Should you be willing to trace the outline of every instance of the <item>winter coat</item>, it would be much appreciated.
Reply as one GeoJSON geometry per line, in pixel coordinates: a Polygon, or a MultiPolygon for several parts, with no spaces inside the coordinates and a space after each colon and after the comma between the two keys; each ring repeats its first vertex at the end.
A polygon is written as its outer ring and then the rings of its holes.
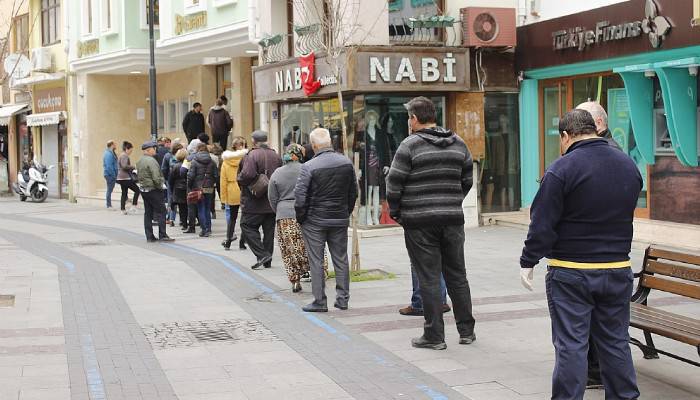
{"type": "Polygon", "coordinates": [[[220,199],[223,204],[234,205],[240,205],[241,199],[241,191],[237,181],[238,170],[241,161],[247,153],[246,149],[233,151],[225,151],[222,155],[223,161],[220,174],[220,199]]]}
{"type": "Polygon", "coordinates": [[[227,136],[229,132],[233,127],[234,123],[228,111],[222,107],[218,106],[214,106],[209,110],[208,119],[208,124],[210,125],[211,129],[212,136],[227,136]]]}
{"type": "Polygon", "coordinates": [[[160,145],[157,147],[156,154],[154,157],[158,163],[159,167],[161,166],[166,155],[166,154],[170,153],[169,149],[163,145],[160,145]]]}
{"type": "Polygon", "coordinates": [[[161,166],[161,171],[167,183],[168,179],[169,181],[169,176],[171,167],[175,164],[176,160],[174,155],[170,152],[164,156],[161,166]]]}
{"type": "Polygon", "coordinates": [[[438,225],[464,225],[463,201],[473,184],[473,164],[471,155],[464,141],[451,131],[440,127],[421,129],[407,138],[399,146],[386,179],[386,195],[391,217],[405,227],[426,227],[438,225]]]}
{"type": "Polygon", "coordinates": [[[137,162],[138,176],[138,181],[139,185],[144,191],[153,190],[162,190],[165,181],[160,170],[160,165],[153,156],[145,155],[137,162]]]}
{"type": "Polygon", "coordinates": [[[294,190],[301,171],[302,164],[297,161],[290,161],[272,174],[268,188],[268,196],[270,204],[276,215],[276,220],[287,219],[293,219],[297,217],[294,209],[295,199],[294,190]]]}
{"type": "Polygon", "coordinates": [[[252,149],[243,159],[239,167],[238,182],[241,189],[241,203],[243,212],[251,214],[270,214],[275,212],[271,207],[266,192],[260,199],[253,196],[248,187],[254,183],[260,174],[266,173],[269,178],[282,163],[281,159],[277,153],[266,145],[262,145],[252,149]]]}
{"type": "Polygon", "coordinates": [[[103,156],[103,173],[104,177],[109,179],[116,180],[118,173],[118,162],[117,157],[113,150],[109,149],[105,149],[103,156]]]}
{"type": "Polygon", "coordinates": [[[185,116],[182,122],[182,127],[188,141],[189,142],[195,139],[201,133],[205,133],[205,125],[204,116],[199,112],[195,112],[194,110],[190,110],[185,116]]]}
{"type": "Polygon", "coordinates": [[[218,178],[218,171],[215,164],[210,155],[207,151],[201,151],[195,154],[187,174],[187,188],[189,192],[195,189],[202,189],[206,192],[211,193],[218,178]]]}
{"type": "Polygon", "coordinates": [[[354,208],[357,195],[357,181],[352,163],[347,157],[334,152],[332,148],[326,148],[317,152],[313,159],[302,165],[300,175],[295,188],[295,208],[297,221],[301,224],[308,223],[324,227],[347,227],[349,223],[349,217],[354,208]]]}
{"type": "Polygon", "coordinates": [[[118,169],[117,179],[118,181],[127,180],[132,180],[132,176],[131,174],[135,168],[131,165],[129,155],[124,152],[119,156],[118,163],[119,171],[118,169]]]}
{"type": "Polygon", "coordinates": [[[187,169],[183,167],[183,162],[176,162],[170,169],[168,182],[171,189],[172,197],[172,202],[178,204],[185,204],[187,195],[187,169]]]}

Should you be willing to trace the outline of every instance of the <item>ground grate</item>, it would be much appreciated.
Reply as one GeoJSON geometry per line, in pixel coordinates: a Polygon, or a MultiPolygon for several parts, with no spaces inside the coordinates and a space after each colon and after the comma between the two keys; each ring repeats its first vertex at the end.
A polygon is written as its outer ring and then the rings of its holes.
{"type": "Polygon", "coordinates": [[[180,347],[200,346],[209,343],[267,342],[279,340],[276,335],[257,320],[237,319],[229,319],[225,320],[218,320],[175,322],[143,326],[142,328],[147,339],[154,349],[162,349],[180,347]]]}

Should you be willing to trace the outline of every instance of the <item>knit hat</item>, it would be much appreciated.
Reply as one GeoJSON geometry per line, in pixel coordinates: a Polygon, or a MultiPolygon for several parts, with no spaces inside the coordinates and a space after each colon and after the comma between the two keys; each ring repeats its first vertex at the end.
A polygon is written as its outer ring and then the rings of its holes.
{"type": "Polygon", "coordinates": [[[285,164],[292,161],[296,161],[300,162],[303,158],[303,148],[301,145],[293,143],[288,146],[285,151],[282,158],[285,164]]]}

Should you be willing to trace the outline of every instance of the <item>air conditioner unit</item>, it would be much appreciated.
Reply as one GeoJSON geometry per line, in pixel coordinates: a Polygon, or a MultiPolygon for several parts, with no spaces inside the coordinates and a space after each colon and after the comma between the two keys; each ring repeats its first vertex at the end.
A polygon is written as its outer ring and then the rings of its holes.
{"type": "Polygon", "coordinates": [[[45,47],[38,48],[32,49],[31,59],[32,63],[32,67],[33,71],[44,72],[52,72],[52,53],[50,49],[45,47]]]}
{"type": "Polygon", "coordinates": [[[463,45],[466,47],[504,47],[516,45],[516,8],[470,7],[460,9],[462,28],[463,45]]]}

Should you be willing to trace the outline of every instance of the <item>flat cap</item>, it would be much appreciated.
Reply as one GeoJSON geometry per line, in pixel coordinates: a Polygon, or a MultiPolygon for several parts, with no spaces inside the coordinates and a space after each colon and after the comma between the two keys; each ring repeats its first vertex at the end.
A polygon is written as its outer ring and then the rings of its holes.
{"type": "Polygon", "coordinates": [[[252,133],[252,137],[253,141],[260,143],[261,142],[266,142],[268,139],[268,133],[264,131],[260,130],[257,130],[252,133]]]}
{"type": "Polygon", "coordinates": [[[157,147],[157,143],[154,141],[147,141],[143,143],[141,147],[142,150],[147,150],[145,149],[157,147]]]}

